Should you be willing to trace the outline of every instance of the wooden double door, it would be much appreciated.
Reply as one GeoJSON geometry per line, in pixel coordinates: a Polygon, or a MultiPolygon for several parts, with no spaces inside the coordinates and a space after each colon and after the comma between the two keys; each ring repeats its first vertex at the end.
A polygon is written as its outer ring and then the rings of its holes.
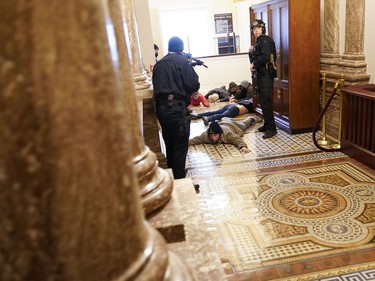
{"type": "MultiPolygon", "coordinates": [[[[266,24],[267,34],[272,37],[275,42],[277,55],[276,63],[277,67],[277,76],[274,81],[273,98],[273,103],[276,125],[289,133],[298,133],[312,131],[319,114],[320,76],[320,0],[301,1],[297,0],[274,0],[258,4],[250,7],[250,23],[255,19],[262,19],[266,24]]],[[[254,103],[257,111],[261,111],[256,99],[254,103]]],[[[254,37],[251,44],[255,43],[254,37]]]]}

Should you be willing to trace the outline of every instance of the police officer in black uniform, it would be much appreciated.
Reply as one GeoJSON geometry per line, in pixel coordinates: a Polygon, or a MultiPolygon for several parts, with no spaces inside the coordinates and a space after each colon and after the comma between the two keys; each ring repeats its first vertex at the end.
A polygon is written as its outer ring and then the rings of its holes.
{"type": "Polygon", "coordinates": [[[266,32],[265,24],[262,20],[256,19],[251,24],[251,34],[256,37],[256,42],[254,46],[250,47],[249,55],[251,66],[250,68],[253,73],[253,75],[256,85],[256,91],[263,114],[264,122],[263,126],[258,128],[259,132],[264,132],[263,139],[274,137],[277,133],[274,116],[272,102],[272,94],[274,82],[274,78],[276,77],[276,67],[275,63],[276,55],[276,50],[274,40],[265,34],[266,32]]]}
{"type": "Polygon", "coordinates": [[[153,82],[154,100],[156,108],[156,114],[162,129],[162,135],[165,143],[167,163],[169,168],[171,168],[175,179],[184,178],[186,175],[185,165],[190,132],[190,114],[187,108],[190,102],[190,98],[191,94],[198,91],[200,87],[199,78],[188,59],[183,53],[184,45],[182,40],[178,37],[173,37],[169,39],[168,48],[168,54],[156,63],[153,69],[152,78],[153,82]]]}

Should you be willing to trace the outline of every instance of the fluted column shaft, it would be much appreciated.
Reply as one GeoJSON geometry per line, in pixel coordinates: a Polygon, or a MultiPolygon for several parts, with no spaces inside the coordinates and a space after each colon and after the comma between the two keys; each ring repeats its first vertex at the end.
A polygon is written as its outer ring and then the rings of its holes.
{"type": "MultiPolygon", "coordinates": [[[[128,27],[128,31],[129,35],[130,43],[131,65],[133,76],[134,81],[138,97],[152,93],[152,85],[150,77],[148,76],[143,64],[142,57],[141,48],[140,48],[138,31],[137,22],[134,4],[133,0],[121,0],[125,9],[123,10],[128,27]],[[139,90],[149,90],[145,92],[139,90]]],[[[152,46],[149,47],[152,48],[152,46]]]]}
{"type": "MultiPolygon", "coordinates": [[[[157,158],[161,166],[165,168],[167,167],[165,156],[162,152],[161,145],[162,140],[160,139],[158,122],[153,107],[153,95],[152,82],[145,69],[142,59],[142,53],[139,41],[138,27],[135,9],[135,5],[133,0],[120,0],[124,17],[128,27],[129,47],[130,45],[129,53],[134,82],[136,90],[136,95],[140,106],[142,117],[143,135],[145,142],[157,156],[157,158]]],[[[152,36],[151,31],[151,25],[150,28],[150,36],[152,36]]],[[[153,49],[152,44],[149,47],[153,49]]]]}
{"type": "Polygon", "coordinates": [[[140,193],[146,214],[150,214],[164,205],[169,201],[173,188],[173,180],[170,174],[165,170],[159,167],[155,153],[150,150],[145,144],[142,135],[136,96],[134,94],[134,87],[133,76],[129,76],[127,71],[134,68],[129,63],[129,55],[130,51],[127,46],[133,43],[127,44],[126,40],[130,40],[132,32],[126,29],[137,30],[130,27],[129,23],[124,21],[124,16],[127,12],[128,8],[122,0],[110,0],[110,9],[116,36],[117,47],[119,51],[119,61],[118,63],[120,71],[122,84],[125,89],[130,89],[124,92],[128,93],[124,100],[124,107],[127,117],[126,122],[129,133],[132,137],[131,144],[133,148],[131,152],[132,153],[134,165],[139,182],[140,193]]]}
{"type": "MultiPolygon", "coordinates": [[[[145,223],[139,195],[138,182],[134,174],[131,142],[132,136],[126,127],[122,101],[123,91],[130,95],[131,88],[122,89],[113,67],[107,42],[106,21],[110,20],[103,1],[97,0],[68,1],[52,0],[47,3],[41,0],[1,1],[0,34],[0,178],[0,230],[1,280],[70,280],[74,281],[131,280],[171,280],[170,258],[163,239],[145,223]]],[[[124,71],[131,76],[129,68],[124,71]]]]}

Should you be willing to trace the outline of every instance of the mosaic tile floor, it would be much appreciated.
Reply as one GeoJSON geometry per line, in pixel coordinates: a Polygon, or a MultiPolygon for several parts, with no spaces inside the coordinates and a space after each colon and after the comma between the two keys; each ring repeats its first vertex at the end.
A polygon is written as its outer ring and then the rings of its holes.
{"type": "MultiPolygon", "coordinates": [[[[216,244],[229,280],[375,280],[375,191],[375,180],[374,171],[357,164],[340,152],[332,153],[321,152],[314,147],[311,137],[311,133],[291,135],[279,130],[276,137],[266,140],[261,139],[262,134],[257,132],[257,127],[262,124],[256,124],[244,137],[251,150],[251,154],[242,154],[232,145],[197,145],[189,149],[187,163],[188,175],[201,186],[198,198],[211,234],[216,244]],[[344,260],[353,259],[357,255],[353,264],[345,264],[344,260]],[[337,262],[330,267],[324,263],[337,262]]],[[[206,129],[200,120],[192,122],[192,137],[206,129]]]]}
{"type": "MultiPolygon", "coordinates": [[[[263,133],[258,132],[257,128],[263,123],[257,123],[245,132],[244,139],[248,146],[251,152],[247,154],[242,154],[237,148],[232,145],[209,145],[203,144],[190,147],[187,157],[187,168],[198,165],[212,165],[233,162],[247,162],[251,160],[255,160],[266,159],[272,157],[285,157],[289,155],[305,154],[307,153],[320,152],[320,150],[315,147],[312,141],[312,134],[310,133],[291,135],[279,129],[277,136],[273,138],[264,140],[262,137],[263,133]]],[[[208,128],[204,126],[202,119],[192,121],[190,138],[199,134],[208,128]]],[[[199,107],[194,109],[197,113],[210,110],[214,110],[223,105],[213,104],[210,108],[199,107]]],[[[236,120],[240,120],[249,116],[253,116],[256,114],[244,114],[233,119],[236,120]]]]}

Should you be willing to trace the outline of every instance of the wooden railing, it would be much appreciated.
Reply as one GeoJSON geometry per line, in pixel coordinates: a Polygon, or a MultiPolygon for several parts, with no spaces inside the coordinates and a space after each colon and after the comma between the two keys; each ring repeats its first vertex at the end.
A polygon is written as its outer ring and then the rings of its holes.
{"type": "Polygon", "coordinates": [[[375,168],[375,84],[369,84],[367,85],[360,85],[350,86],[342,89],[342,130],[341,139],[342,151],[346,154],[371,167],[371,168],[375,168]]]}

